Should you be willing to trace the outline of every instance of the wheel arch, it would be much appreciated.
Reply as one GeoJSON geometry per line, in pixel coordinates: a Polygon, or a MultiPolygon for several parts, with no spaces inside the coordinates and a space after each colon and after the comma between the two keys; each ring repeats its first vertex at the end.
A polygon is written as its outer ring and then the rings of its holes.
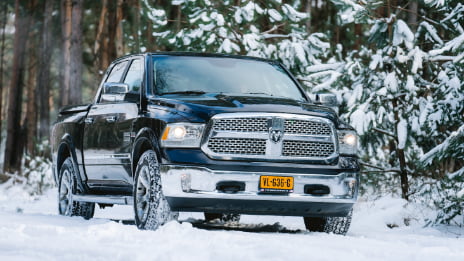
{"type": "Polygon", "coordinates": [[[159,161],[160,157],[160,154],[158,138],[155,133],[151,128],[146,128],[141,129],[136,135],[132,151],[132,155],[131,172],[133,178],[135,177],[135,173],[138,161],[143,153],[148,150],[153,150],[158,158],[159,161]]]}
{"type": "Polygon", "coordinates": [[[65,160],[70,157],[73,163],[75,170],[77,173],[77,180],[80,191],[85,191],[85,187],[83,184],[80,173],[77,163],[77,158],[75,144],[71,135],[65,134],[62,138],[57,150],[56,169],[56,175],[55,180],[58,184],[60,179],[60,175],[61,168],[65,160]]]}

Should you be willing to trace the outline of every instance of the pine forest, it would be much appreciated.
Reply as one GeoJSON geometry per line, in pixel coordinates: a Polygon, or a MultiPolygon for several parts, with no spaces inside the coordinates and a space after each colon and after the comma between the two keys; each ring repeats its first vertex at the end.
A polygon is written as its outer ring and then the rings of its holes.
{"type": "Polygon", "coordinates": [[[205,0],[1,0],[0,5],[0,166],[0,183],[14,179],[16,184],[26,184],[31,193],[39,193],[54,184],[50,172],[49,130],[62,106],[91,103],[105,70],[113,60],[127,54],[163,51],[179,51],[236,54],[279,60],[292,72],[309,93],[334,93],[340,105],[340,116],[355,128],[359,136],[359,150],[362,166],[362,194],[377,197],[392,195],[436,209],[438,214],[429,220],[430,224],[463,222],[456,219],[464,210],[464,2],[457,0],[205,0]]]}

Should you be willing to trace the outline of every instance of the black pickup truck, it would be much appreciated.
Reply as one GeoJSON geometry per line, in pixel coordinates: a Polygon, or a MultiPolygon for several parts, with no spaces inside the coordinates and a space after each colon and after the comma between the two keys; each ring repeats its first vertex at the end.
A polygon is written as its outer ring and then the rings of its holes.
{"type": "Polygon", "coordinates": [[[340,120],[334,110],[324,105],[322,101],[311,101],[297,81],[282,64],[274,61],[251,57],[192,53],[148,53],[125,56],[114,61],[107,70],[91,104],[65,107],[61,109],[51,136],[54,176],[59,189],[58,203],[60,215],[93,217],[95,204],[104,207],[120,204],[134,205],[135,222],[140,229],[155,229],[169,220],[176,219],[178,211],[205,212],[205,220],[238,220],[241,214],[303,216],[307,230],[345,234],[350,226],[353,205],[357,198],[359,182],[357,151],[357,137],[352,127],[340,120]]]}

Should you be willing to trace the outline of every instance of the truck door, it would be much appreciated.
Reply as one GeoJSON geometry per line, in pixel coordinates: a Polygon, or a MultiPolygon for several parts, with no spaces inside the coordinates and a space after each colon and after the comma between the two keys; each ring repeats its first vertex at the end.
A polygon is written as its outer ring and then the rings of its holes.
{"type": "Polygon", "coordinates": [[[132,179],[130,174],[131,168],[131,139],[133,122],[138,117],[139,109],[140,92],[143,78],[143,57],[130,60],[126,60],[116,64],[113,67],[103,87],[111,85],[108,83],[119,83],[123,91],[119,94],[106,93],[102,89],[100,97],[97,101],[91,108],[85,120],[84,136],[83,140],[84,162],[88,183],[91,188],[100,188],[111,187],[112,189],[119,188],[130,191],[132,184],[132,179]]]}

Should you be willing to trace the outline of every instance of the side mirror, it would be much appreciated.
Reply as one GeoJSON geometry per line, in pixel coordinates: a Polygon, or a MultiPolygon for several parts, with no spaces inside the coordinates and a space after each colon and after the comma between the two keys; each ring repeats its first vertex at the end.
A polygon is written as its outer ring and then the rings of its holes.
{"type": "Polygon", "coordinates": [[[120,83],[108,82],[103,84],[102,102],[110,102],[123,101],[126,94],[129,90],[129,85],[125,83],[120,83]]]}
{"type": "Polygon", "coordinates": [[[107,82],[108,83],[104,83],[103,89],[104,87],[103,93],[106,94],[124,94],[128,92],[129,90],[129,85],[125,83],[121,83],[107,82]]]}
{"type": "Polygon", "coordinates": [[[332,108],[338,115],[339,110],[339,106],[336,95],[335,95],[331,93],[319,93],[315,94],[315,103],[320,105],[332,108]]]}

